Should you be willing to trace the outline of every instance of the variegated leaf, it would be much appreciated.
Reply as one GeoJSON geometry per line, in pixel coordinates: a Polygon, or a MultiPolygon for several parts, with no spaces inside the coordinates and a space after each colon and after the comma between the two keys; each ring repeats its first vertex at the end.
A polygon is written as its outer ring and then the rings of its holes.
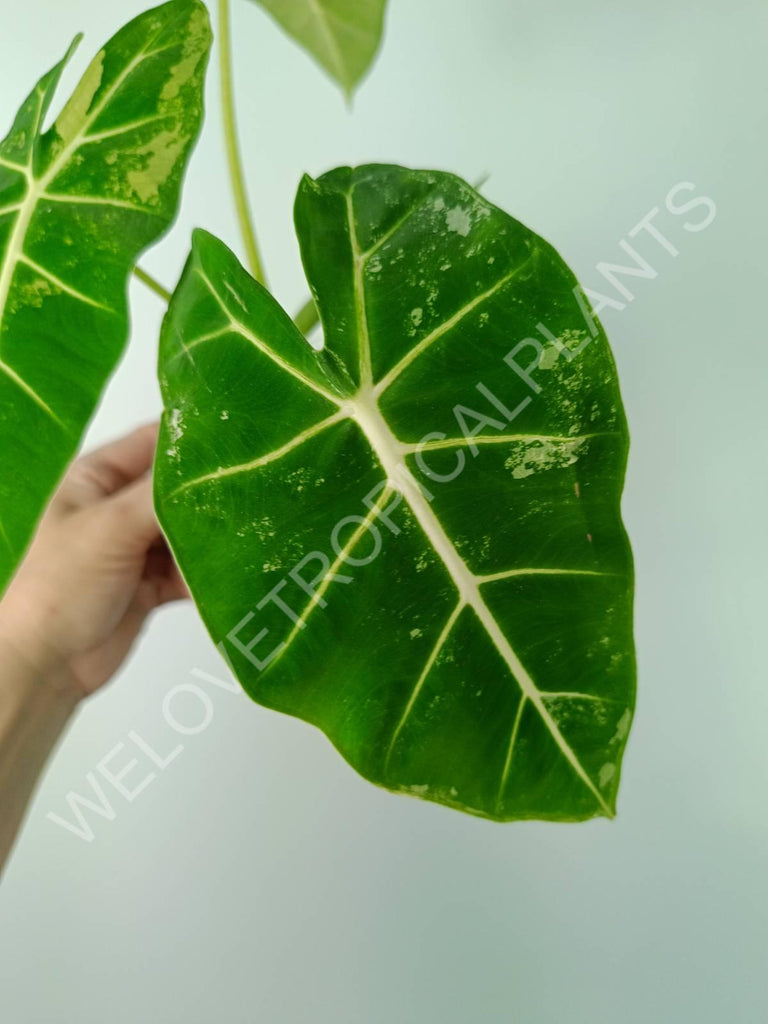
{"type": "Polygon", "coordinates": [[[139,254],[166,230],[176,214],[185,166],[201,124],[203,79],[211,38],[206,8],[197,0],[175,0],[137,17],[100,50],[49,131],[42,128],[63,69],[73,51],[41,79],[20,110],[10,133],[0,145],[0,591],[13,573],[46,502],[76,448],[110,374],[122,352],[128,335],[127,280],[139,254]]]}

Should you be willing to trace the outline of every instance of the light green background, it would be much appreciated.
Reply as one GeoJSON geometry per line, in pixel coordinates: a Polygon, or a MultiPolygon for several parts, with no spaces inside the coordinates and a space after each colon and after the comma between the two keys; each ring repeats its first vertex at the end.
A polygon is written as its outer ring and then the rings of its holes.
{"type": "MultiPolygon", "coordinates": [[[[167,751],[173,740],[162,718],[162,697],[196,668],[220,673],[218,660],[191,608],[162,612],[116,685],[85,708],[47,776],[0,892],[0,1019],[9,1024],[205,1024],[219,1020],[237,1024],[562,1024],[759,1024],[768,1014],[765,958],[768,950],[768,696],[764,649],[766,601],[766,276],[765,3],[496,0],[392,0],[386,47],[350,116],[336,90],[253,3],[233,0],[239,104],[254,204],[274,288],[290,309],[305,298],[289,214],[299,173],[372,158],[453,170],[473,181],[489,171],[485,194],[555,243],[587,286],[596,287],[595,262],[620,260],[619,240],[679,181],[690,181],[717,202],[718,216],[708,231],[688,234],[679,219],[660,213],[659,225],[681,252],[675,260],[648,240],[637,245],[658,270],[657,280],[637,282],[635,302],[603,317],[617,357],[633,438],[624,509],[637,560],[638,711],[627,754],[617,820],[576,826],[496,825],[377,790],[355,776],[317,731],[210,686],[215,720],[131,805],[115,796],[116,820],[95,822],[96,840],[88,846],[45,819],[131,729],[167,751]]],[[[76,69],[142,2],[28,0],[6,12],[0,44],[0,116],[6,125],[35,77],[58,58],[77,29],[89,30],[76,69]]],[[[218,82],[211,76],[208,121],[191,173],[177,232],[144,262],[169,285],[178,274],[192,226],[202,225],[235,243],[217,116],[218,82]]],[[[91,432],[95,443],[157,414],[159,403],[153,372],[160,304],[135,286],[133,344],[91,432]]]]}

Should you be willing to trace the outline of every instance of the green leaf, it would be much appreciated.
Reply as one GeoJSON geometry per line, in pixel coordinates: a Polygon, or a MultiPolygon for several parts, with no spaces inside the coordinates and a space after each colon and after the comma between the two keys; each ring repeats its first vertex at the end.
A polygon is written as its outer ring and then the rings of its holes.
{"type": "Polygon", "coordinates": [[[325,350],[314,353],[274,299],[252,280],[222,243],[199,231],[163,330],[160,365],[165,407],[156,475],[156,499],[161,521],[209,630],[254,700],[318,725],[359,772],[378,784],[496,819],[536,818],[574,820],[613,814],[621,760],[633,712],[635,675],[631,620],[633,562],[618,510],[629,442],[612,355],[570,271],[552,247],[452,175],[370,165],[302,181],[296,204],[296,221],[305,267],[325,332],[325,350]]]}
{"type": "Polygon", "coordinates": [[[144,14],[127,25],[99,52],[49,131],[41,131],[63,69],[73,50],[39,82],[20,110],[10,133],[0,145],[0,567],[0,591],[5,586],[26,547],[39,516],[77,446],[107,380],[123,350],[128,335],[127,279],[140,252],[165,231],[175,216],[185,165],[201,124],[203,78],[211,38],[205,6],[195,0],[177,0],[144,14]]]}
{"type": "Polygon", "coordinates": [[[381,43],[386,0],[256,0],[281,26],[298,43],[341,85],[349,97],[369,68],[381,43]]]}

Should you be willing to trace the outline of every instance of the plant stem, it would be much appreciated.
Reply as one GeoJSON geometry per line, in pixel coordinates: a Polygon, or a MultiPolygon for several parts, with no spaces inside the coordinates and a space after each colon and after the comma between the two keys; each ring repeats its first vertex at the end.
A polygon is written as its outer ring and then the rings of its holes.
{"type": "Polygon", "coordinates": [[[311,297],[302,308],[297,313],[294,318],[294,322],[296,326],[303,334],[308,335],[311,330],[319,321],[319,315],[314,301],[311,297]]]}
{"type": "Polygon", "coordinates": [[[135,277],[143,283],[167,303],[169,303],[173,295],[150,275],[140,267],[136,266],[133,271],[135,277]]]}
{"type": "Polygon", "coordinates": [[[232,55],[229,0],[219,0],[218,32],[219,36],[220,80],[223,123],[232,189],[243,239],[252,274],[256,280],[265,285],[266,281],[263,269],[256,237],[251,218],[238,142],[233,94],[232,55]]]}

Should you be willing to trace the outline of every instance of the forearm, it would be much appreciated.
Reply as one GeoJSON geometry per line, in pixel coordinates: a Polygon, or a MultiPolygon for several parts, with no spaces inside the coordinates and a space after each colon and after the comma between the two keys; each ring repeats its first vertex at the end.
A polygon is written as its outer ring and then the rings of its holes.
{"type": "Polygon", "coordinates": [[[72,715],[78,701],[74,692],[49,673],[35,667],[34,661],[24,653],[22,644],[0,638],[0,872],[5,863],[24,817],[26,809],[48,758],[72,715]]]}

